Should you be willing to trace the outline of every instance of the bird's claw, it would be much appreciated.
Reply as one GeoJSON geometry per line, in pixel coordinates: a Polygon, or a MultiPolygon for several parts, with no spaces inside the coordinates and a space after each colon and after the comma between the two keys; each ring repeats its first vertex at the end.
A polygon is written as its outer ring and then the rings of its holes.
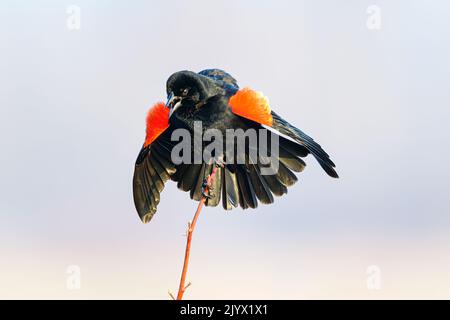
{"type": "Polygon", "coordinates": [[[213,191],[214,191],[213,187],[209,184],[208,183],[208,179],[205,178],[202,183],[202,196],[208,199],[213,198],[215,195],[213,191]]]}
{"type": "Polygon", "coordinates": [[[214,197],[215,195],[214,193],[210,191],[207,193],[204,191],[202,192],[202,196],[208,199],[210,199],[214,197]]]}

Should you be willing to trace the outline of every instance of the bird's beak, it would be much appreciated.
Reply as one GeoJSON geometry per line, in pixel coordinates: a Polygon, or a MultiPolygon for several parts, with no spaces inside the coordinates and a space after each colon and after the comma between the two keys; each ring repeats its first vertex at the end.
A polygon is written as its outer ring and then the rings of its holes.
{"type": "Polygon", "coordinates": [[[173,102],[174,94],[173,92],[170,92],[167,98],[167,102],[166,102],[165,106],[170,109],[173,102]]]}
{"type": "Polygon", "coordinates": [[[177,96],[176,97],[172,91],[168,96],[167,102],[166,103],[166,107],[170,109],[169,115],[169,119],[175,111],[181,104],[181,98],[177,96]]]}

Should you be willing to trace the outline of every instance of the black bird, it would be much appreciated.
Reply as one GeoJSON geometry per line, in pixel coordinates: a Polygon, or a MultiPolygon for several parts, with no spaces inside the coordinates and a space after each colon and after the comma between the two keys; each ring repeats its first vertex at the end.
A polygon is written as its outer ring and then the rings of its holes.
{"type": "Polygon", "coordinates": [[[240,206],[244,209],[257,207],[258,201],[266,204],[274,202],[273,195],[280,196],[287,193],[287,188],[298,180],[294,172],[302,172],[306,165],[302,158],[311,153],[330,177],[338,178],[334,164],[327,153],[313,139],[272,111],[266,98],[260,93],[248,88],[240,89],[235,79],[224,71],[217,69],[209,69],[200,72],[182,71],[174,73],[167,81],[168,103],[158,103],[148,112],[146,139],[136,161],[133,182],[133,192],[136,209],[143,222],[149,222],[156,211],[164,185],[169,179],[176,182],[179,189],[190,192],[190,197],[198,202],[202,199],[206,179],[216,165],[216,175],[211,187],[212,192],[206,201],[206,205],[217,206],[221,199],[223,207],[227,210],[240,206]],[[196,153],[201,155],[210,142],[203,142],[196,146],[192,137],[190,151],[182,150],[180,155],[189,160],[182,163],[175,163],[171,156],[178,141],[172,141],[171,137],[176,129],[185,129],[193,138],[195,123],[201,123],[201,133],[205,133],[208,129],[217,129],[223,136],[225,142],[227,129],[257,130],[266,134],[266,138],[257,136],[257,143],[252,143],[247,136],[244,149],[231,148],[236,157],[230,156],[224,143],[222,155],[211,151],[211,157],[215,162],[203,158],[200,163],[193,162],[196,153]],[[278,171],[265,175],[262,170],[273,163],[275,159],[278,163],[278,171]],[[275,134],[278,139],[278,154],[271,152],[271,144],[275,134]],[[264,146],[265,150],[255,156],[254,150],[260,151],[264,146]]]}

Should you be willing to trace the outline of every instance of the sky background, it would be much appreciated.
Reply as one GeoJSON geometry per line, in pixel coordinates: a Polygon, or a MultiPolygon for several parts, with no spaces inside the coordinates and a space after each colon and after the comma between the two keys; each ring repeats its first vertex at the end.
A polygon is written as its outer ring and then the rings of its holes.
{"type": "Polygon", "coordinates": [[[241,84],[265,92],[274,110],[317,140],[333,158],[341,179],[330,179],[310,156],[298,183],[272,205],[244,211],[237,209],[229,212],[209,207],[202,212],[194,235],[188,279],[193,283],[184,296],[191,299],[450,298],[450,89],[450,4],[446,1],[403,0],[389,1],[196,1],[0,1],[0,298],[38,298],[79,299],[83,298],[168,299],[167,290],[176,293],[183,260],[187,220],[191,219],[197,204],[168,182],[156,214],[150,224],[141,224],[133,204],[131,183],[135,160],[144,139],[146,110],[156,101],[165,100],[165,81],[174,71],[225,68],[241,84]],[[69,4],[81,8],[80,30],[71,30],[67,26],[69,4]],[[381,29],[374,30],[367,27],[369,5],[381,8],[381,29]],[[68,268],[73,265],[79,267],[81,288],[70,289],[68,268]],[[380,287],[373,289],[371,279],[380,279],[380,287]],[[373,265],[380,273],[366,273],[373,265]]]}

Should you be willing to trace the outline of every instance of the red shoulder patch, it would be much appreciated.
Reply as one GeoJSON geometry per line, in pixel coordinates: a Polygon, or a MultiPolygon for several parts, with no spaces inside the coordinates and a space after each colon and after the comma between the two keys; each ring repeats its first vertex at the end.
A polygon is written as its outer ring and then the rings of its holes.
{"type": "Polygon", "coordinates": [[[230,98],[229,103],[234,114],[238,115],[261,124],[269,126],[272,126],[273,121],[270,107],[268,99],[260,92],[255,91],[249,88],[245,88],[240,90],[234,95],[230,98]]]}
{"type": "Polygon", "coordinates": [[[169,110],[163,102],[158,102],[153,106],[149,109],[146,120],[146,137],[144,147],[146,147],[152,143],[157,137],[169,127],[169,110]]]}

